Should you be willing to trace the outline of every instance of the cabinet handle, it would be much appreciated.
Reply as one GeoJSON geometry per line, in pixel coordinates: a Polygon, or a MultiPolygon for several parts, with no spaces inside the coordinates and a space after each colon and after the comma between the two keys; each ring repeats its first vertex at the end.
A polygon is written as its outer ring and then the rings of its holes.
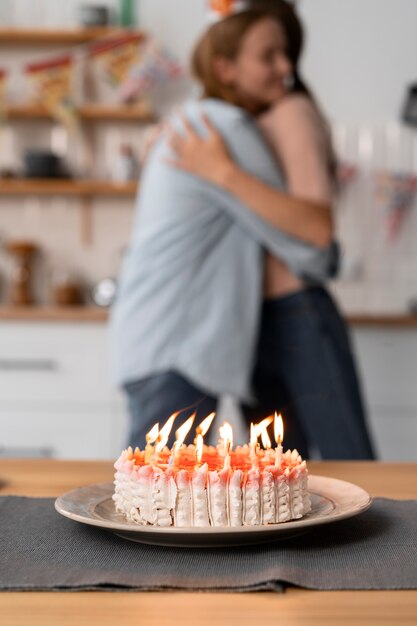
{"type": "Polygon", "coordinates": [[[57,361],[50,359],[0,359],[0,371],[27,372],[54,372],[58,370],[59,366],[57,361]]]}

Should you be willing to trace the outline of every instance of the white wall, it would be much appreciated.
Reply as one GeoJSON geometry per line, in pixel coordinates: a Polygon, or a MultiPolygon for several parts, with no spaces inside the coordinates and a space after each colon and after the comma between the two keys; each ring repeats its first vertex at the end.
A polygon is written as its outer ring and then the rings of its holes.
{"type": "Polygon", "coordinates": [[[377,122],[397,118],[401,107],[406,85],[417,79],[417,39],[416,35],[417,15],[417,2],[413,0],[300,0],[300,11],[309,32],[304,65],[305,73],[316,90],[331,118],[347,122],[367,120],[377,122]]]}
{"type": "MultiPolygon", "coordinates": [[[[308,39],[304,60],[305,74],[318,94],[331,118],[341,121],[383,121],[396,118],[402,102],[405,85],[416,79],[417,38],[415,32],[417,21],[417,0],[298,0],[298,5],[308,33],[308,39]]],[[[194,43],[205,24],[205,0],[137,0],[139,24],[154,33],[185,61],[194,43]]],[[[0,0],[0,23],[12,24],[17,21],[26,25],[40,25],[51,26],[64,23],[71,25],[76,24],[77,8],[83,0],[67,0],[61,3],[54,0],[0,0]]],[[[117,0],[89,0],[89,2],[116,8],[118,4],[117,0]]]]}
{"type": "MultiPolygon", "coordinates": [[[[308,33],[303,66],[307,78],[332,119],[345,122],[383,122],[397,118],[402,103],[406,85],[417,79],[417,38],[415,32],[417,21],[417,0],[298,0],[299,11],[308,33]]],[[[193,45],[204,26],[204,0],[139,0],[139,13],[140,23],[168,44],[185,61],[193,45]]]]}
{"type": "MultiPolygon", "coordinates": [[[[361,134],[368,142],[370,133],[376,137],[371,167],[405,168],[409,162],[417,172],[417,132],[409,133],[404,144],[397,142],[396,129],[390,126],[398,117],[406,85],[416,77],[417,39],[414,32],[417,21],[417,0],[298,0],[308,35],[304,66],[306,76],[335,126],[348,125],[346,146],[341,151],[346,159],[354,162],[359,155],[358,145],[361,134]]],[[[339,235],[345,250],[348,263],[362,266],[362,279],[338,284],[337,294],[345,311],[404,311],[410,298],[416,294],[417,251],[414,245],[417,222],[416,206],[396,243],[387,248],[383,213],[375,209],[371,178],[362,177],[345,192],[338,216],[339,235]]],[[[27,237],[38,241],[51,268],[59,266],[81,273],[91,283],[116,270],[121,250],[129,237],[132,201],[128,199],[96,199],[93,213],[93,244],[87,248],[80,243],[80,214],[76,209],[77,201],[68,199],[0,198],[1,215],[0,238],[27,237]],[[49,236],[52,227],[56,236],[49,236]]],[[[205,0],[137,0],[139,25],[153,33],[186,63],[194,43],[205,26],[205,0]]],[[[76,25],[77,7],[85,0],[66,0],[65,4],[53,0],[0,0],[0,23],[39,26],[76,25]]],[[[107,177],[115,150],[122,141],[130,140],[140,149],[143,128],[107,123],[94,125],[96,151],[95,176],[107,177]]],[[[52,126],[47,122],[35,124],[20,121],[15,124],[0,152],[0,165],[18,162],[27,147],[50,147],[52,126]]],[[[24,80],[18,75],[24,62],[54,54],[54,49],[2,48],[0,64],[15,71],[9,95],[17,101],[24,80]]],[[[163,113],[172,101],[191,92],[188,82],[171,93],[170,88],[153,98],[157,111],[163,113]]],[[[116,0],[89,0],[115,8],[118,4],[116,0]]],[[[69,149],[71,165],[78,163],[75,152],[69,149]]]]}
{"type": "Polygon", "coordinates": [[[140,25],[155,34],[158,39],[164,42],[186,63],[193,46],[205,25],[205,0],[138,0],[139,11],[138,12],[140,25]]]}

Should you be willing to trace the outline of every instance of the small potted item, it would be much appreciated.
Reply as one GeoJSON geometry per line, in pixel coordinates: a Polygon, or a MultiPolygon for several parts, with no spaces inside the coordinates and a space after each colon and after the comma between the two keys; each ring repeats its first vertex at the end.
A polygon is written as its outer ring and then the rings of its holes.
{"type": "Polygon", "coordinates": [[[96,306],[106,308],[111,306],[114,300],[116,293],[116,282],[114,278],[108,277],[99,281],[94,287],[92,293],[92,298],[96,306]]]}
{"type": "Polygon", "coordinates": [[[117,182],[125,182],[137,180],[139,175],[139,162],[134,153],[131,144],[122,144],[120,147],[119,154],[116,156],[111,174],[112,179],[117,182]]]}
{"type": "Polygon", "coordinates": [[[32,278],[33,273],[32,268],[34,256],[37,248],[34,243],[27,241],[9,241],[6,245],[6,250],[12,258],[12,268],[10,276],[8,301],[11,306],[29,306],[34,304],[31,288],[32,278]]]}
{"type": "Polygon", "coordinates": [[[58,271],[54,273],[52,281],[52,296],[53,304],[57,306],[78,306],[83,304],[83,298],[81,282],[78,278],[70,273],[63,271],[58,271]]]}

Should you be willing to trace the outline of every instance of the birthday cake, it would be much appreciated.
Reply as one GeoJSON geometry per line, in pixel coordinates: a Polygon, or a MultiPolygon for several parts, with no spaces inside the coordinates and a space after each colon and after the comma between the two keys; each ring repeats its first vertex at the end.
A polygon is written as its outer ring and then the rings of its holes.
{"type": "Polygon", "coordinates": [[[257,425],[251,425],[251,442],[232,450],[232,433],[230,425],[226,424],[219,430],[223,434],[217,446],[207,446],[202,442],[210,416],[198,427],[194,444],[186,445],[182,443],[192,424],[192,416],[176,433],[177,439],[172,449],[166,448],[167,434],[176,416],[172,416],[161,431],[155,427],[148,436],[145,450],[127,448],[115,462],[115,491],[113,498],[116,510],[130,522],[135,524],[165,527],[230,527],[278,524],[303,517],[311,510],[310,497],[307,489],[308,473],[306,464],[296,450],[283,453],[280,439],[276,448],[271,448],[267,428],[273,418],[268,418],[257,425]],[[262,436],[263,450],[258,443],[258,436],[262,436]]]}

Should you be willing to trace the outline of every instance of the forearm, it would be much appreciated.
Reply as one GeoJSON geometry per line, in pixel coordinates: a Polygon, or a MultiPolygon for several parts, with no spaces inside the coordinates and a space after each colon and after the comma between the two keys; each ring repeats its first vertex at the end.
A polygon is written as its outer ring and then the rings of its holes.
{"type": "Polygon", "coordinates": [[[255,212],[249,208],[248,204],[242,201],[219,185],[207,184],[203,181],[206,191],[205,197],[210,198],[211,205],[220,207],[239,223],[249,236],[257,241],[260,246],[285,263],[293,274],[308,281],[323,282],[336,275],[339,263],[339,250],[337,244],[332,241],[329,246],[323,247],[314,245],[297,237],[293,237],[282,230],[273,226],[255,212]]]}
{"type": "Polygon", "coordinates": [[[226,168],[223,168],[215,182],[222,188],[230,193],[243,202],[253,211],[272,226],[292,236],[317,246],[325,248],[330,244],[333,234],[333,228],[331,208],[327,205],[306,200],[285,194],[241,169],[236,165],[232,164],[226,168]]]}

